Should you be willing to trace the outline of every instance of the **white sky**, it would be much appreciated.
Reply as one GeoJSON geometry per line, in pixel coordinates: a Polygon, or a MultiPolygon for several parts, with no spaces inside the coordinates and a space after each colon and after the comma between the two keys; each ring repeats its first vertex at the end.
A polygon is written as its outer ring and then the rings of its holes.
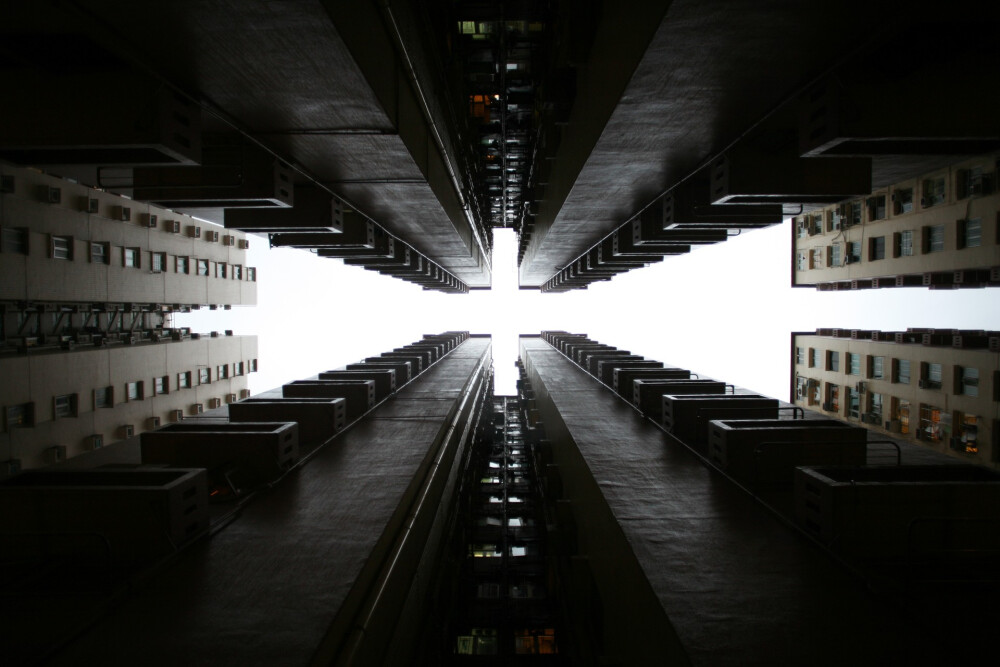
{"type": "Polygon", "coordinates": [[[232,329],[238,334],[259,336],[259,373],[250,375],[250,391],[256,393],[413,342],[426,333],[459,330],[492,334],[497,394],[514,394],[517,334],[557,329],[586,334],[598,341],[784,400],[789,398],[790,332],[830,327],[894,330],[916,327],[1000,330],[1000,289],[933,290],[909,288],[832,292],[790,288],[790,219],[783,224],[744,233],[725,242],[711,245],[573,292],[552,295],[516,288],[516,238],[511,230],[496,230],[493,264],[493,289],[462,295],[443,294],[301,250],[266,248],[266,239],[253,239],[247,264],[258,267],[258,306],[179,315],[174,324],[202,331],[232,329]]]}

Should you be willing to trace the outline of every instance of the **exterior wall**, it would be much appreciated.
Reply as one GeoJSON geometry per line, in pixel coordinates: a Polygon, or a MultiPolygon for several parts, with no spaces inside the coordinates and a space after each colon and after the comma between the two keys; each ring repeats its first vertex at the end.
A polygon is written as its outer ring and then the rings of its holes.
{"type": "Polygon", "coordinates": [[[826,283],[960,270],[987,270],[1000,266],[1000,193],[962,197],[959,186],[965,171],[977,167],[996,185],[997,155],[988,155],[960,163],[872,192],[871,197],[885,196],[885,218],[872,220],[864,198],[850,200],[795,217],[793,221],[793,286],[812,286],[826,283]],[[979,247],[962,247],[962,220],[980,220],[982,233],[979,247]],[[843,205],[861,204],[861,224],[837,228],[835,216],[843,205]],[[927,253],[923,245],[924,229],[940,225],[944,227],[943,249],[927,253]],[[945,188],[943,202],[923,206],[921,198],[928,195],[924,182],[944,179],[945,188]],[[913,255],[894,257],[894,236],[906,231],[913,232],[913,255]],[[847,263],[848,243],[860,243],[860,262],[847,263]],[[873,259],[871,245],[876,238],[884,238],[884,259],[873,259]],[[912,193],[912,210],[898,213],[893,204],[898,201],[901,205],[908,190],[912,193]]]}
{"type": "Polygon", "coordinates": [[[0,376],[9,380],[0,384],[0,402],[4,418],[0,435],[0,461],[18,460],[22,469],[37,467],[52,462],[50,448],[59,445],[66,446],[65,456],[70,457],[93,449],[92,435],[102,435],[104,445],[124,438],[123,425],[133,425],[135,434],[153,427],[151,418],[158,417],[162,424],[174,420],[173,410],[181,410],[185,416],[196,413],[197,403],[209,410],[213,398],[225,405],[235,394],[236,400],[247,397],[247,374],[257,368],[257,340],[255,336],[223,336],[156,342],[143,342],[128,346],[103,347],[0,357],[0,376]],[[33,404],[34,426],[12,427],[7,420],[9,407],[27,403],[33,404]],[[56,417],[56,396],[76,396],[76,416],[56,417]],[[96,391],[107,387],[112,389],[113,399],[110,407],[96,407],[96,391]],[[127,384],[142,381],[142,399],[128,400],[127,384]],[[167,393],[157,395],[154,391],[155,377],[166,379],[167,393]],[[190,387],[179,388],[179,373],[191,373],[190,387]],[[199,370],[208,368],[210,374],[209,383],[199,383],[199,370]],[[219,366],[225,366],[228,379],[219,377],[219,366]]]}
{"type": "Polygon", "coordinates": [[[227,229],[167,209],[135,201],[31,170],[0,165],[0,173],[5,179],[4,193],[0,194],[0,227],[28,229],[28,255],[11,252],[9,247],[0,247],[0,301],[99,302],[192,305],[254,305],[256,301],[255,271],[246,266],[247,235],[227,229]],[[51,257],[50,236],[72,237],[72,260],[51,257]],[[107,263],[92,260],[90,242],[107,244],[107,263]],[[139,267],[125,266],[124,258],[127,247],[139,250],[139,267]],[[151,253],[165,253],[165,265],[161,271],[153,271],[151,253]],[[197,275],[198,260],[208,261],[208,275],[197,275]],[[188,258],[188,272],[178,272],[177,257],[188,258]],[[49,188],[58,189],[58,202],[48,203],[49,188]],[[201,238],[190,236],[194,228],[201,228],[201,238]],[[225,265],[225,278],[220,277],[219,264],[225,265]],[[156,216],[155,228],[149,226],[150,216],[156,216]],[[176,221],[180,232],[172,232],[176,221]],[[128,209],[127,222],[122,210],[128,209]]]}
{"type": "Polygon", "coordinates": [[[1000,424],[1000,354],[986,349],[964,349],[908,343],[883,342],[807,334],[793,334],[792,339],[792,401],[797,405],[849,421],[894,438],[904,438],[969,461],[1000,468],[1000,451],[997,446],[1000,424]],[[940,388],[921,387],[926,364],[941,364],[940,388]],[[962,383],[962,368],[978,369],[978,384],[975,397],[962,383]],[[865,389],[860,394],[857,415],[852,415],[850,393],[858,389],[858,383],[863,383],[865,389]],[[909,361],[909,383],[898,381],[899,361],[909,361]],[[847,353],[860,355],[859,374],[852,374],[847,353]],[[828,370],[828,353],[837,353],[838,370],[828,370]],[[873,377],[876,357],[883,358],[881,378],[873,377]],[[830,392],[835,386],[838,393],[836,410],[831,404],[830,392]],[[976,417],[976,429],[962,427],[963,421],[976,417]],[[881,397],[881,414],[875,418],[876,395],[881,397]],[[908,401],[908,421],[904,410],[908,401]],[[922,424],[922,415],[929,419],[922,424]]]}

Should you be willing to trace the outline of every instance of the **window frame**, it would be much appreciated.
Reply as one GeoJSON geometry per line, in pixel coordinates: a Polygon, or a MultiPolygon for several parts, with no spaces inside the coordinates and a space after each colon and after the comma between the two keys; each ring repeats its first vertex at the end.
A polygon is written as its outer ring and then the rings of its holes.
{"type": "Polygon", "coordinates": [[[110,264],[110,243],[106,242],[97,242],[91,241],[89,244],[89,262],[94,263],[108,265],[110,264]],[[101,248],[100,257],[94,252],[95,248],[101,248]]]}
{"type": "Polygon", "coordinates": [[[53,397],[53,420],[78,417],[78,395],[74,393],[58,395],[53,397]]]}
{"type": "Polygon", "coordinates": [[[125,396],[126,402],[139,401],[144,400],[144,389],[143,382],[142,380],[126,383],[125,396]],[[133,393],[133,389],[135,389],[134,396],[133,393]]]}
{"type": "Polygon", "coordinates": [[[211,371],[211,367],[200,367],[198,370],[198,375],[199,385],[206,385],[212,383],[211,371]]]}
{"type": "Polygon", "coordinates": [[[29,255],[30,249],[30,235],[27,227],[5,226],[0,226],[0,252],[14,254],[29,255]]]}
{"type": "Polygon", "coordinates": [[[154,273],[161,273],[167,271],[167,261],[165,252],[150,251],[150,271],[154,273]]]}
{"type": "Polygon", "coordinates": [[[114,390],[113,386],[108,386],[99,388],[93,390],[93,402],[95,411],[96,409],[114,408],[114,390]],[[105,398],[102,400],[98,399],[101,395],[105,398]]]}
{"type": "Polygon", "coordinates": [[[52,234],[49,234],[49,257],[52,259],[59,259],[69,261],[74,261],[74,248],[75,244],[73,236],[52,234]]]}
{"type": "Polygon", "coordinates": [[[132,247],[127,246],[123,247],[122,264],[124,268],[130,268],[141,269],[141,249],[137,247],[132,247]]]}

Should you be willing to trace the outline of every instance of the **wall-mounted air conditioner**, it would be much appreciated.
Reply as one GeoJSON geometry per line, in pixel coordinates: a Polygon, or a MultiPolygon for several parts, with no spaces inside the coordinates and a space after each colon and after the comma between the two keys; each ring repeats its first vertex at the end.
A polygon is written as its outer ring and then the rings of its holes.
{"type": "Polygon", "coordinates": [[[127,424],[119,427],[119,437],[123,438],[130,438],[134,436],[135,432],[134,425],[127,424]]]}
{"type": "Polygon", "coordinates": [[[104,443],[103,434],[94,434],[86,437],[85,440],[85,445],[88,449],[93,450],[97,449],[102,448],[104,443]]]}
{"type": "Polygon", "coordinates": [[[147,214],[146,219],[146,226],[149,228],[156,228],[158,221],[158,216],[154,214],[147,214]]]}
{"type": "Polygon", "coordinates": [[[50,464],[60,463],[65,460],[67,449],[65,445],[55,445],[47,448],[44,453],[45,461],[50,464]]]}
{"type": "Polygon", "coordinates": [[[161,424],[161,418],[158,416],[154,416],[147,419],[147,429],[152,429],[159,428],[161,424]]]}
{"type": "Polygon", "coordinates": [[[180,221],[176,220],[168,220],[163,224],[166,230],[171,233],[180,233],[181,227],[180,221]]]}
{"type": "Polygon", "coordinates": [[[237,395],[234,393],[229,393],[231,394],[227,394],[225,398],[227,403],[235,403],[237,400],[237,395]]]}
{"type": "Polygon", "coordinates": [[[208,409],[215,409],[221,407],[221,399],[217,398],[210,398],[208,401],[208,409]]]}
{"type": "Polygon", "coordinates": [[[202,234],[202,230],[200,226],[190,225],[187,228],[187,235],[192,238],[200,238],[202,234]]]}
{"type": "Polygon", "coordinates": [[[196,403],[191,406],[190,410],[192,415],[202,414],[204,411],[204,404],[200,403],[196,403]]]}
{"type": "Polygon", "coordinates": [[[183,414],[183,410],[177,409],[170,411],[170,417],[171,421],[175,422],[179,422],[183,420],[184,416],[183,414]]]}

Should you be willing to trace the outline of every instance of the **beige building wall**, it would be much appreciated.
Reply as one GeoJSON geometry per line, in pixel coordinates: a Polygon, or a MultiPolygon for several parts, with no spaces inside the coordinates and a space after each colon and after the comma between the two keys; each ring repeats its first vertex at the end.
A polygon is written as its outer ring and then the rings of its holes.
{"type": "Polygon", "coordinates": [[[0,200],[0,301],[112,303],[142,303],[176,305],[254,305],[256,301],[256,269],[247,266],[247,235],[159,207],[125,198],[28,169],[0,165],[3,184],[0,200]],[[23,254],[14,243],[17,230],[26,235],[27,254],[23,254]],[[68,251],[54,247],[56,242],[66,244],[68,251]],[[134,251],[135,261],[125,256],[134,251]]]}
{"type": "Polygon", "coordinates": [[[249,396],[247,375],[257,370],[257,338],[253,336],[205,336],[174,341],[168,338],[155,342],[0,357],[0,404],[3,410],[3,429],[0,433],[0,462],[16,462],[23,469],[37,467],[93,450],[95,434],[104,446],[127,436],[125,426],[132,425],[134,434],[154,428],[156,418],[162,424],[177,420],[176,410],[187,416],[249,396]],[[30,413],[25,425],[14,425],[26,405],[30,413]],[[129,384],[142,383],[137,397],[129,397],[129,384]],[[106,406],[100,406],[99,392],[109,400],[106,406]]]}
{"type": "MultiPolygon", "coordinates": [[[[997,190],[997,155],[987,155],[972,159],[875,191],[868,197],[850,200],[795,217],[793,221],[793,286],[812,286],[820,284],[927,273],[998,269],[1000,265],[1000,194],[997,190]],[[850,244],[856,244],[858,261],[850,261],[850,244]],[[847,225],[859,211],[858,224],[847,225]],[[969,185],[970,181],[986,185],[969,185]],[[940,233],[940,239],[931,238],[940,233]]],[[[1000,276],[994,275],[993,282],[1000,282],[1000,276]]]]}
{"type": "MultiPolygon", "coordinates": [[[[838,330],[845,337],[808,334],[792,334],[792,401],[797,405],[849,421],[894,438],[905,438],[968,461],[1000,468],[1000,353],[987,348],[965,349],[951,347],[953,337],[939,331],[935,340],[948,342],[934,345],[873,341],[871,332],[858,332],[864,339],[851,339],[849,330],[838,330]]],[[[995,350],[1000,333],[988,332],[993,337],[995,350]]],[[[920,341],[921,334],[911,333],[908,338],[920,341]]]]}

